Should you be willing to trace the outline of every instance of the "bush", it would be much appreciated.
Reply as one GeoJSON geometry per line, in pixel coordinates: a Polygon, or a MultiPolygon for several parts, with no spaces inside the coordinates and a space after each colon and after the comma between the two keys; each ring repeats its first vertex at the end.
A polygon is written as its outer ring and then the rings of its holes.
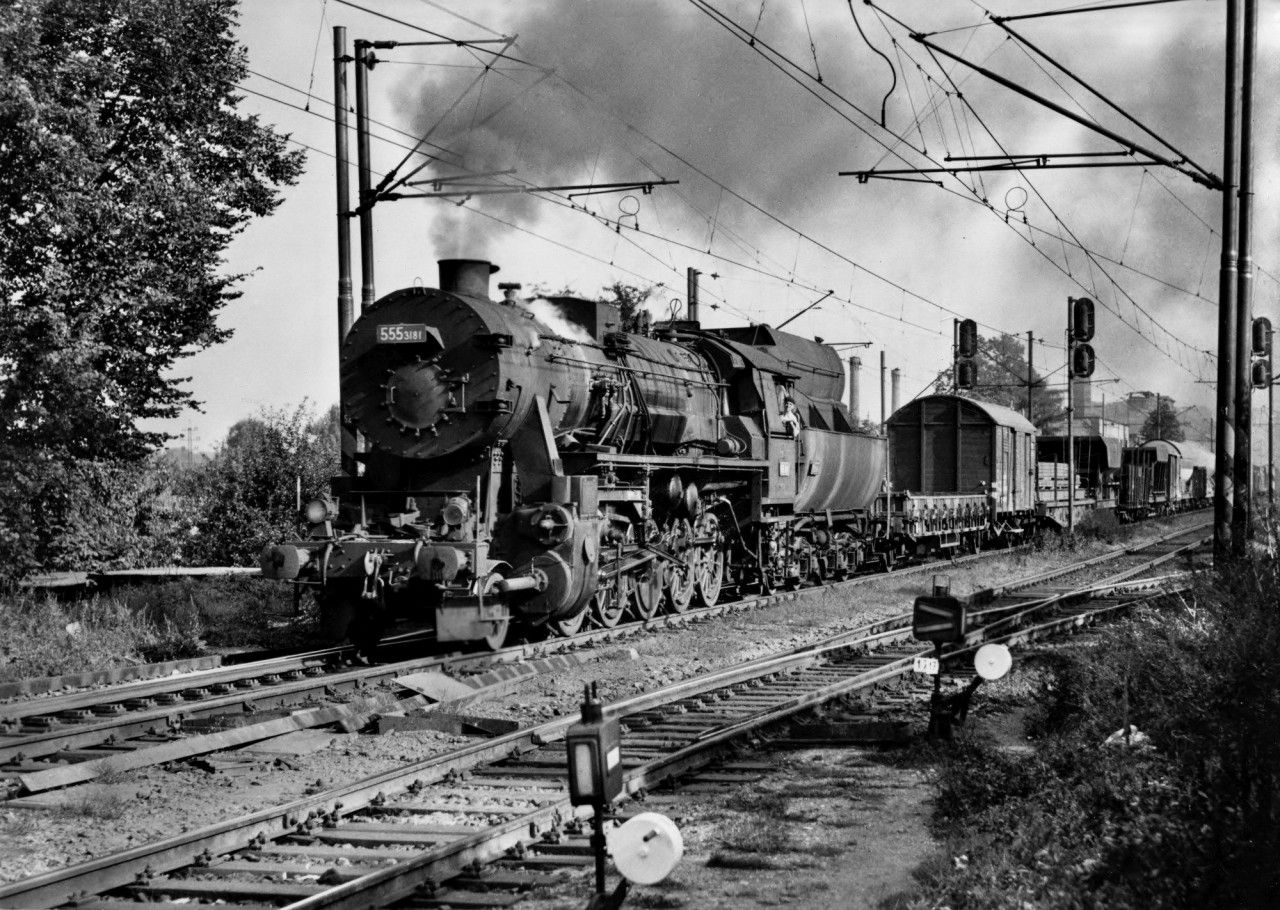
{"type": "Polygon", "coordinates": [[[930,901],[955,908],[1020,906],[1119,907],[1270,907],[1280,878],[1273,861],[1280,843],[1280,662],[1280,608],[1275,599],[1280,573],[1274,560],[1257,559],[1199,579],[1183,604],[1142,613],[1107,631],[1099,646],[1047,658],[1044,684],[1029,718],[1027,730],[1040,737],[1034,755],[1014,757],[963,744],[941,771],[937,818],[948,838],[955,862],[929,878],[930,901]],[[1131,723],[1151,739],[1145,749],[1103,746],[1106,737],[1131,723]]]}
{"type": "Polygon", "coordinates": [[[194,514],[198,516],[197,532],[188,539],[185,554],[189,563],[201,565],[254,565],[263,546],[297,533],[297,485],[300,480],[303,500],[327,493],[330,479],[339,468],[336,408],[317,418],[306,401],[292,411],[266,410],[261,417],[237,422],[214,457],[193,476],[194,514]]]}
{"type": "Polygon", "coordinates": [[[0,450],[0,584],[36,571],[97,570],[174,563],[182,548],[184,504],[178,492],[174,468],[160,457],[135,461],[78,461],[8,448],[0,450]]]}
{"type": "Polygon", "coordinates": [[[153,616],[134,609],[121,597],[97,597],[65,605],[48,596],[25,595],[8,596],[0,600],[0,679],[10,680],[28,677],[52,676],[195,656],[203,651],[202,624],[196,614],[153,616]]]}

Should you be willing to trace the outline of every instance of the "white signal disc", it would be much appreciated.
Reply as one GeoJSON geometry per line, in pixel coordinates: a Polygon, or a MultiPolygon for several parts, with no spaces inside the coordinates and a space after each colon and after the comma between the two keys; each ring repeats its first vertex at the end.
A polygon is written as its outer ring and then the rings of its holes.
{"type": "Polygon", "coordinates": [[[666,878],[683,856],[683,840],[678,828],[669,818],[658,813],[646,812],[635,816],[622,825],[609,831],[607,835],[608,848],[619,873],[630,882],[641,885],[652,885],[666,878]]]}
{"type": "Polygon", "coordinates": [[[975,654],[974,663],[976,672],[985,680],[991,681],[999,679],[1008,673],[1012,665],[1012,657],[1008,648],[1002,644],[989,643],[981,646],[975,654]]]}

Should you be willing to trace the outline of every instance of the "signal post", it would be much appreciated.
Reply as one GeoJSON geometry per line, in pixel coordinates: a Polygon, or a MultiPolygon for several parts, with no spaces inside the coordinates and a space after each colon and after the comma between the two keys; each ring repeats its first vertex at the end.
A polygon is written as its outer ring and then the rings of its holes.
{"type": "Polygon", "coordinates": [[[1073,422],[1074,404],[1073,379],[1092,377],[1096,363],[1094,351],[1089,343],[1095,335],[1095,313],[1093,300],[1086,298],[1077,298],[1067,297],[1067,401],[1066,405],[1068,470],[1068,531],[1074,531],[1075,516],[1074,493],[1076,482],[1073,422]]]}

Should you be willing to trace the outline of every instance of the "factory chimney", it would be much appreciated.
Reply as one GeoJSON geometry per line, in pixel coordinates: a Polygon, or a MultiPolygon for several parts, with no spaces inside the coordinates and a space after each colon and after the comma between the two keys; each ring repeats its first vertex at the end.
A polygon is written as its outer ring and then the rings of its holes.
{"type": "Polygon", "coordinates": [[[891,412],[895,413],[899,410],[900,404],[900,380],[901,376],[899,368],[894,368],[891,372],[891,412]]]}
{"type": "Polygon", "coordinates": [[[860,404],[860,381],[861,359],[856,356],[851,356],[848,361],[849,375],[849,397],[848,406],[852,418],[856,421],[861,419],[860,404]]]}
{"type": "Polygon", "coordinates": [[[689,266],[687,270],[687,295],[686,320],[693,322],[699,322],[698,279],[699,271],[689,266]]]}

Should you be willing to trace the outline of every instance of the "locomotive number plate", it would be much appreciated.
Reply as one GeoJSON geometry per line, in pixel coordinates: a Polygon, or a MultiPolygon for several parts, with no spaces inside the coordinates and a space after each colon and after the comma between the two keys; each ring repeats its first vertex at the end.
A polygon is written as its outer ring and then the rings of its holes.
{"type": "Polygon", "coordinates": [[[378,343],[421,343],[426,341],[428,336],[427,331],[428,327],[424,324],[382,324],[377,327],[376,339],[378,343]]]}

